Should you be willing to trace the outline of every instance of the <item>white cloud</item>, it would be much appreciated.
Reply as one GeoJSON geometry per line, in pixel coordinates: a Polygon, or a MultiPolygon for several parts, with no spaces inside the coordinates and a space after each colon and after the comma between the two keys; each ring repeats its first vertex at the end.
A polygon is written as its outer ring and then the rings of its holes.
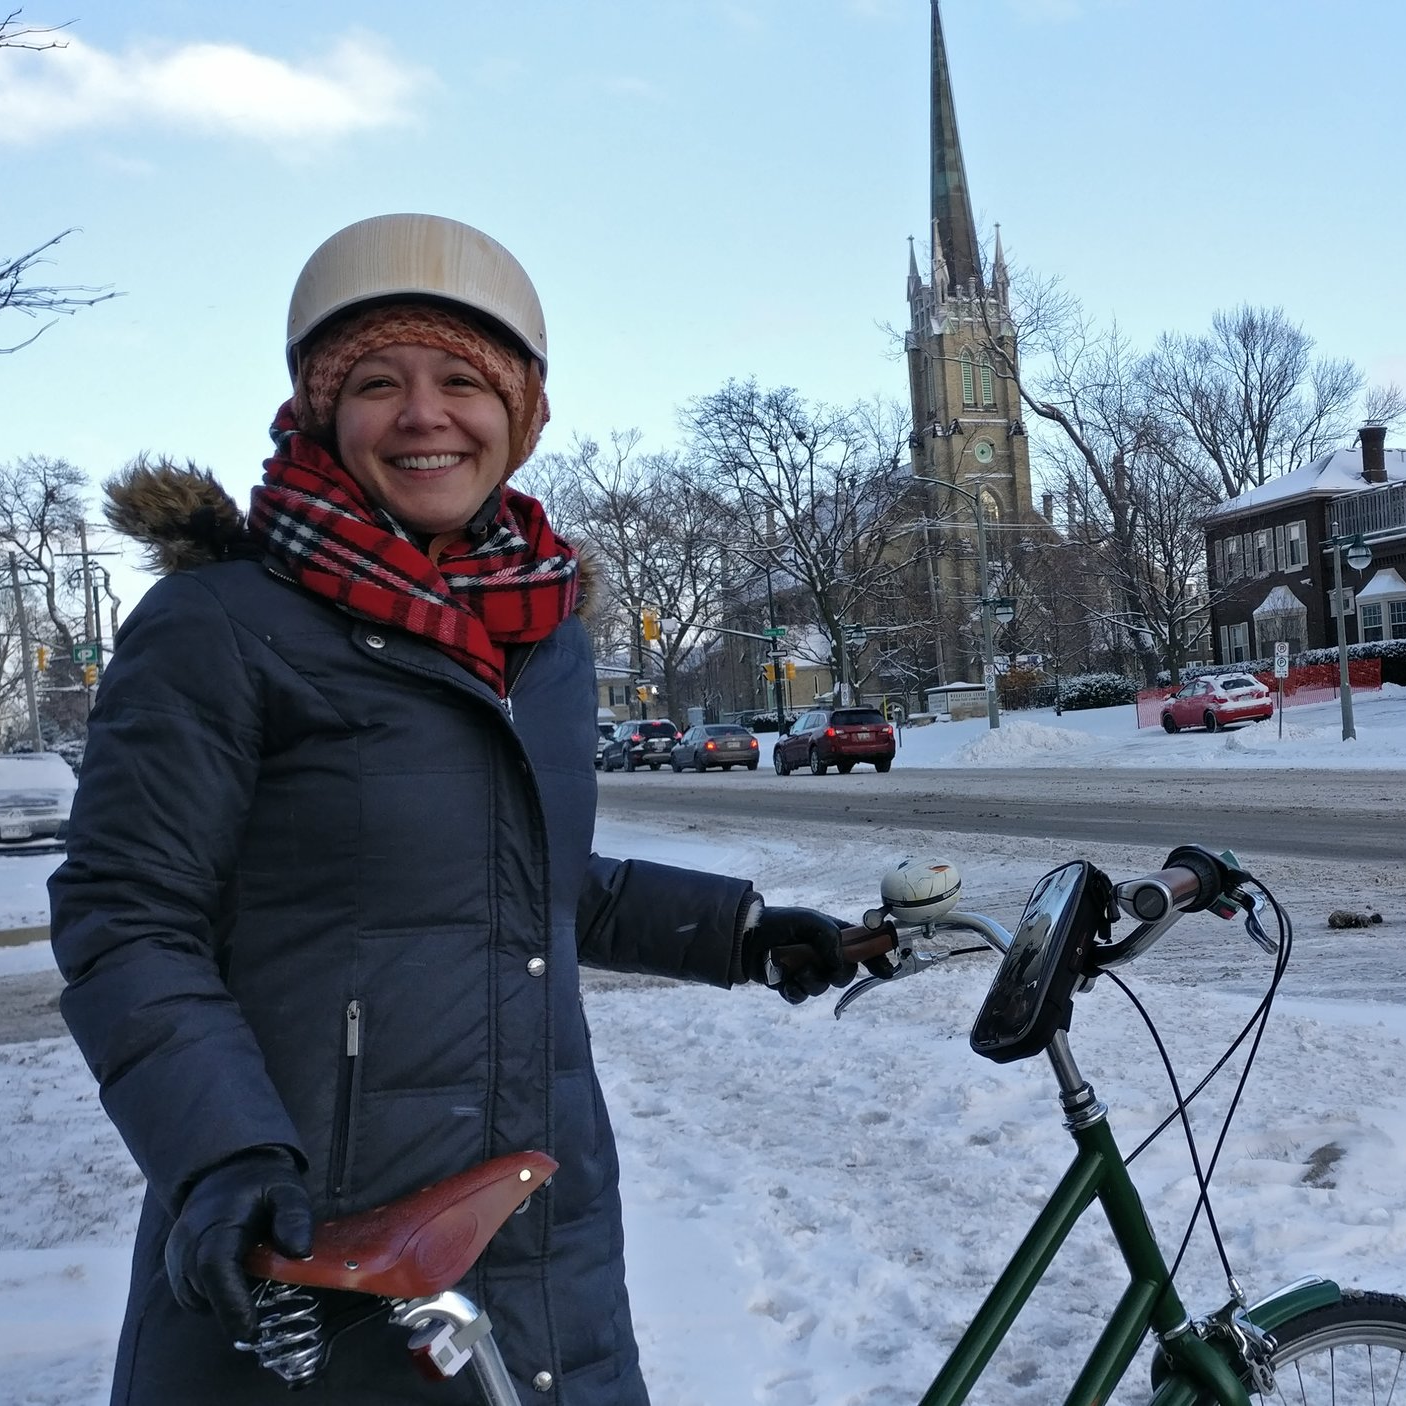
{"type": "Polygon", "coordinates": [[[200,43],[171,48],[134,48],[120,54],[104,52],[73,38],[17,78],[18,65],[7,64],[0,90],[0,143],[32,143],[80,130],[154,124],[171,129],[230,135],[263,142],[328,141],[352,133],[409,121],[411,96],[435,79],[400,64],[386,53],[383,41],[362,33],[337,40],[320,62],[298,65],[233,44],[200,43]]]}

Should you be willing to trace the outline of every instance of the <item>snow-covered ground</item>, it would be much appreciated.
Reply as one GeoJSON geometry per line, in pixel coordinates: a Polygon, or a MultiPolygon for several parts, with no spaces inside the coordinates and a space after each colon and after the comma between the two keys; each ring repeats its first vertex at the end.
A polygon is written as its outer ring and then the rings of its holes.
{"type": "MultiPolygon", "coordinates": [[[[1069,1159],[1047,1064],[990,1065],[970,1053],[966,1033],[994,969],[988,956],[963,957],[860,999],[838,1023],[827,1000],[792,1009],[759,988],[730,992],[588,975],[587,994],[597,1057],[622,1148],[630,1273],[639,1335],[655,1406],[898,1406],[916,1401],[1069,1159]]],[[[1328,931],[1328,910],[1363,906],[1359,879],[1284,863],[1265,876],[1298,918],[1295,958],[1213,1185],[1213,1205],[1234,1266],[1252,1295],[1309,1271],[1406,1293],[1406,1091],[1406,879],[1378,874],[1370,903],[1386,921],[1362,930],[1328,931]]],[[[0,1045],[0,1383],[4,1406],[94,1406],[104,1400],[140,1184],[66,1039],[0,1045]]],[[[1215,736],[1136,731],[1130,711],[1007,716],[996,734],[983,721],[904,730],[900,767],[1083,765],[1406,769],[1406,690],[1357,702],[1358,741],[1342,743],[1336,704],[1291,710],[1280,741],[1276,721],[1215,736]]],[[[1058,836],[1040,842],[828,828],[823,836],[783,835],[742,816],[732,824],[600,825],[598,849],[750,875],[771,902],[806,902],[851,915],[874,903],[879,874],[903,853],[943,853],[961,865],[968,904],[1012,923],[1033,880],[1069,852],[1058,836]]],[[[1188,1088],[1240,1028],[1269,976],[1270,961],[1232,925],[1190,917],[1127,975],[1143,996],[1188,1088]]],[[[1096,1214],[1074,1234],[973,1400],[1023,1406],[1059,1401],[1123,1285],[1121,1269],[1096,1214]]],[[[1147,1031],[1112,983],[1102,982],[1077,1006],[1072,1046],[1129,1147],[1171,1108],[1167,1082],[1147,1031]]],[[[1173,1128],[1133,1164],[1154,1225],[1174,1249],[1196,1198],[1184,1144],[1173,1128]]],[[[44,922],[43,881],[55,858],[0,856],[0,928],[44,922]]],[[[1219,1261],[1200,1235],[1181,1277],[1195,1310],[1222,1300],[1219,1261]]],[[[1119,845],[1088,855],[1119,877],[1159,865],[1161,853],[1119,845]]],[[[1233,1083],[1224,1074],[1193,1107],[1193,1123],[1209,1145],[1233,1083]]],[[[46,945],[0,948],[0,978],[51,970],[46,945]]],[[[1144,1400],[1145,1360],[1116,1400],[1144,1400]]]]}

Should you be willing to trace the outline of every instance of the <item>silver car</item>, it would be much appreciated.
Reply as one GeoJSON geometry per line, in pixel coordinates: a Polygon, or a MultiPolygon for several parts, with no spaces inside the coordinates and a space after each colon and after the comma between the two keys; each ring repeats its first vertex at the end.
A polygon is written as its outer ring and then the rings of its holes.
{"type": "Polygon", "coordinates": [[[19,753],[0,756],[0,844],[11,844],[44,839],[65,840],[76,782],[72,769],[57,753],[47,752],[34,754],[19,753]]]}

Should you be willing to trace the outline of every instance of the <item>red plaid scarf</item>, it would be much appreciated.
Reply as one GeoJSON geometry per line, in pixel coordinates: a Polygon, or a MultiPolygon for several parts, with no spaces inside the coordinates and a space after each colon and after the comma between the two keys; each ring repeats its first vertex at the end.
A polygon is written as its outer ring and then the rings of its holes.
{"type": "Polygon", "coordinates": [[[276,452],[265,464],[264,484],[253,491],[248,526],[255,539],[297,583],[348,611],[423,636],[504,696],[505,645],[542,640],[572,612],[578,596],[578,559],[575,550],[553,532],[538,501],[505,486],[500,490],[496,510],[481,514],[483,532],[452,537],[433,561],[397,522],[371,502],[349,473],[317,442],[297,430],[289,402],[280,408],[272,429],[276,452]]]}

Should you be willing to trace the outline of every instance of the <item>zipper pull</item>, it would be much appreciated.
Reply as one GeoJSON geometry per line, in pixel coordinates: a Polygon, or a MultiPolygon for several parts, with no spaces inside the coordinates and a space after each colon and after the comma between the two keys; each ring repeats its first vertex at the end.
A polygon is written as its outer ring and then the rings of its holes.
{"type": "Polygon", "coordinates": [[[359,1054],[360,1032],[361,1004],[359,1000],[352,1000],[346,1009],[346,1053],[348,1057],[355,1057],[359,1054]]]}
{"type": "Polygon", "coordinates": [[[509,721],[513,723],[514,717],[512,701],[510,695],[505,695],[502,701],[505,712],[509,721]]]}

